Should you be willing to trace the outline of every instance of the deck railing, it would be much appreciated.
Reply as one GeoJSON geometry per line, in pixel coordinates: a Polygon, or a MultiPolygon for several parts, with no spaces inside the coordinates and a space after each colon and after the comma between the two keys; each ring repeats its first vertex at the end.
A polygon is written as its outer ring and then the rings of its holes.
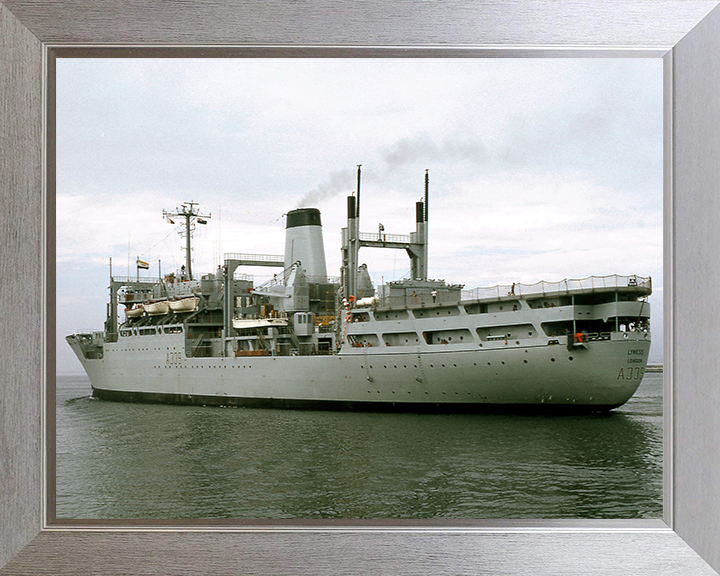
{"type": "Polygon", "coordinates": [[[651,279],[634,275],[630,276],[610,275],[606,276],[593,276],[580,279],[567,279],[557,282],[550,282],[542,281],[532,284],[525,284],[519,283],[498,285],[493,287],[477,288],[469,290],[462,290],[461,300],[479,300],[489,298],[494,298],[518,296],[550,296],[568,294],[580,291],[595,290],[602,290],[615,288],[638,287],[651,289],[651,279]]]}
{"type": "Polygon", "coordinates": [[[382,242],[386,242],[408,244],[410,243],[411,239],[409,235],[386,234],[384,233],[363,233],[359,233],[359,238],[361,241],[382,242]]]}
{"type": "Polygon", "coordinates": [[[141,277],[133,276],[112,276],[112,281],[115,282],[140,283],[145,284],[155,284],[160,282],[160,279],[153,277],[147,277],[139,276],[141,277]]]}
{"type": "Polygon", "coordinates": [[[306,278],[308,282],[312,284],[340,284],[340,277],[320,276],[314,276],[308,275],[306,278]]]}
{"type": "Polygon", "coordinates": [[[283,264],[284,264],[284,255],[253,254],[236,253],[224,253],[224,260],[256,261],[283,264]]]}

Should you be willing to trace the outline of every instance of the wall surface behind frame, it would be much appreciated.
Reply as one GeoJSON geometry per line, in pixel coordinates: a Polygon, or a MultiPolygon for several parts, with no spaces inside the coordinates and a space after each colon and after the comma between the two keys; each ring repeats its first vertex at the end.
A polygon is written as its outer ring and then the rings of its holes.
{"type": "Polygon", "coordinates": [[[346,0],[293,2],[278,0],[182,0],[164,1],[132,0],[103,0],[96,5],[90,0],[3,0],[26,27],[44,42],[132,44],[164,42],[174,44],[336,44],[374,46],[440,45],[601,46],[673,46],[718,3],[713,0],[578,0],[573,1],[463,0],[395,0],[391,2],[346,0]],[[665,16],[657,18],[658,10],[665,16]]]}
{"type": "MultiPolygon", "coordinates": [[[[40,479],[41,283],[41,41],[194,43],[201,42],[290,42],[407,43],[566,45],[675,45],[718,2],[698,0],[630,0],[562,2],[545,1],[467,0],[387,3],[383,20],[370,18],[385,3],[338,1],[329,17],[318,0],[296,5],[270,0],[175,0],[0,0],[0,202],[0,385],[0,567],[40,530],[40,479]]],[[[390,539],[381,534],[367,540],[336,535],[337,547],[327,544],[335,535],[239,535],[233,538],[213,534],[83,533],[43,532],[4,573],[98,573],[101,560],[109,570],[160,573],[172,566],[179,573],[202,573],[202,554],[217,574],[255,567],[258,572],[276,561],[277,573],[287,573],[288,565],[312,573],[319,560],[315,547],[328,551],[324,573],[367,573],[363,566],[385,569],[384,557],[401,572],[430,567],[436,573],[490,573],[493,557],[506,573],[689,574],[709,573],[674,534],[552,536],[546,534],[421,536],[419,543],[409,534],[390,539]],[[415,545],[398,555],[392,546],[400,539],[415,545]],[[355,554],[347,554],[349,539],[355,544],[355,554]],[[119,540],[127,543],[118,550],[111,547],[119,540]],[[550,555],[547,540],[556,542],[550,555]]],[[[676,458],[676,527],[681,536],[720,570],[719,405],[718,325],[717,290],[720,283],[716,249],[719,244],[718,207],[720,102],[707,96],[720,94],[717,54],[720,12],[699,26],[676,50],[677,173],[677,315],[676,341],[682,343],[675,374],[678,381],[676,444],[683,448],[676,458]]]]}
{"type": "Polygon", "coordinates": [[[676,46],[673,55],[675,73],[673,98],[675,122],[674,144],[675,224],[675,288],[674,301],[675,343],[674,366],[675,388],[675,471],[675,530],[686,542],[703,556],[716,570],[720,570],[720,489],[720,431],[717,423],[720,406],[720,266],[718,251],[720,244],[720,160],[720,54],[707,49],[720,38],[720,10],[716,9],[676,46]],[[715,424],[702,426],[699,422],[715,424]]]}
{"type": "Polygon", "coordinates": [[[40,43],[0,2],[0,84],[4,85],[0,93],[0,308],[0,476],[0,567],[36,535],[41,525],[41,454],[40,431],[41,392],[38,384],[41,380],[42,343],[36,337],[42,333],[41,318],[41,247],[42,179],[41,152],[42,68],[40,43]],[[26,414],[34,414],[33,419],[27,419],[26,414]]]}

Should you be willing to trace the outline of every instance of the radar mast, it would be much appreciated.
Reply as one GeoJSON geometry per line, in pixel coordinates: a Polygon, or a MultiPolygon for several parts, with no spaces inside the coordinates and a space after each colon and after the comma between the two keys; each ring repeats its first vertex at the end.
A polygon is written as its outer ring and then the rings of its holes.
{"type": "Polygon", "coordinates": [[[207,224],[206,218],[211,218],[211,214],[205,215],[201,215],[199,209],[194,208],[200,204],[190,200],[190,202],[184,202],[180,208],[176,208],[174,212],[167,211],[163,210],[163,216],[170,224],[176,224],[171,218],[184,218],[183,226],[183,230],[180,232],[181,236],[185,236],[186,242],[185,248],[186,254],[186,261],[185,268],[188,280],[192,280],[191,255],[191,238],[195,228],[195,223],[203,224],[207,224]]]}

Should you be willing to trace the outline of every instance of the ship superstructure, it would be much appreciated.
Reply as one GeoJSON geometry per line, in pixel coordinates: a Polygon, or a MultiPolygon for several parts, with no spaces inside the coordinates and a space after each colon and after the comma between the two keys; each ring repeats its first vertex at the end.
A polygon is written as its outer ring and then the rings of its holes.
{"type": "Polygon", "coordinates": [[[347,225],[342,231],[342,264],[340,278],[327,277],[320,211],[314,208],[298,208],[287,213],[285,255],[225,254],[224,264],[213,273],[193,277],[190,258],[192,225],[203,218],[191,202],[164,216],[185,218],[186,263],[180,271],[160,278],[111,277],[108,313],[103,331],[72,334],[66,338],[88,374],[96,397],[115,400],[299,408],[410,410],[607,410],[625,403],[636,390],[644,374],[650,346],[650,278],[618,275],[467,290],[461,285],[427,278],[428,176],[426,171],[424,200],[416,203],[416,227],[409,235],[360,232],[360,170],[358,166],[358,189],[347,200],[347,225]],[[408,254],[411,266],[410,278],[389,282],[375,290],[366,266],[358,259],[361,247],[400,249],[408,254]],[[278,271],[268,282],[258,285],[240,270],[246,266],[274,266],[278,271]]]}

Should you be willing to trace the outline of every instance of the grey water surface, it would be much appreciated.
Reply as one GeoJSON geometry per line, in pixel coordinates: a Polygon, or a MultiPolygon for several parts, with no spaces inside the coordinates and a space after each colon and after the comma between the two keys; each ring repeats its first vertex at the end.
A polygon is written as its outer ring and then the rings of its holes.
{"type": "Polygon", "coordinates": [[[662,514],[662,373],[647,373],[636,395],[624,406],[603,415],[547,416],[375,413],[228,408],[118,403],[93,399],[86,376],[61,376],[57,378],[56,489],[57,518],[83,519],[455,519],[660,518],[662,514]]]}

